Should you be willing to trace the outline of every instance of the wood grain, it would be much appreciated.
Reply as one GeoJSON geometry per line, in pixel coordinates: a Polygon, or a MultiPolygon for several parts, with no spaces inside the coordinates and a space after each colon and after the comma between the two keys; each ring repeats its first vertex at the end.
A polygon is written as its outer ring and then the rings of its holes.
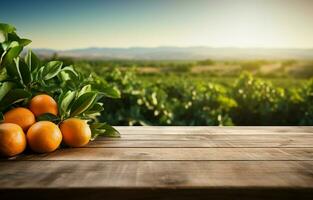
{"type": "Polygon", "coordinates": [[[111,140],[115,141],[132,140],[172,140],[177,141],[186,140],[190,141],[201,140],[208,140],[213,141],[218,140],[226,140],[230,141],[235,140],[245,140],[249,139],[256,140],[268,140],[281,139],[279,140],[288,139],[300,139],[309,140],[313,138],[313,133],[311,134],[294,134],[296,133],[290,134],[274,134],[276,133],[268,134],[230,134],[194,134],[169,134],[165,133],[161,134],[146,134],[142,133],[140,134],[128,134],[124,135],[120,138],[97,137],[97,141],[105,140],[107,141],[111,140]]]}
{"type": "Polygon", "coordinates": [[[36,154],[29,152],[19,156],[8,159],[0,158],[0,199],[76,199],[143,199],[236,199],[240,200],[261,199],[313,199],[313,127],[116,127],[122,134],[122,138],[109,138],[101,137],[82,148],[64,148],[49,154],[36,154]]]}
{"type": "Polygon", "coordinates": [[[188,160],[192,161],[227,160],[280,160],[313,160],[313,148],[66,148],[47,154],[34,154],[17,157],[18,160],[121,160],[125,161],[140,160],[171,160],[175,161],[188,160]]]}
{"type": "Polygon", "coordinates": [[[1,188],[63,188],[100,187],[153,188],[165,188],[169,187],[182,188],[212,188],[219,187],[223,188],[236,187],[258,187],[281,188],[289,187],[298,188],[312,188],[313,178],[313,161],[208,161],[195,162],[191,161],[126,161],[38,161],[4,161],[0,163],[0,182],[1,188]]]}
{"type": "Polygon", "coordinates": [[[122,135],[135,134],[143,133],[146,134],[192,134],[190,135],[197,134],[208,134],[206,135],[214,134],[212,135],[221,134],[235,135],[248,134],[256,134],[254,135],[263,134],[280,134],[284,135],[293,134],[313,134],[313,126],[292,126],[294,127],[286,126],[265,126],[261,127],[253,126],[233,126],[219,127],[215,126],[215,127],[209,126],[211,127],[205,126],[146,126],[138,128],[131,127],[127,126],[120,126],[116,127],[121,133],[122,135]]]}
{"type": "Polygon", "coordinates": [[[106,138],[99,138],[95,141],[89,142],[91,143],[85,147],[90,148],[127,147],[133,147],[156,148],[177,148],[186,147],[184,148],[193,147],[208,147],[206,148],[215,147],[232,147],[236,148],[245,147],[262,147],[266,148],[275,147],[313,147],[313,135],[291,135],[287,136],[275,135],[225,135],[176,135],[156,134],[150,135],[141,134],[139,135],[123,135],[123,137],[118,139],[106,138]]]}

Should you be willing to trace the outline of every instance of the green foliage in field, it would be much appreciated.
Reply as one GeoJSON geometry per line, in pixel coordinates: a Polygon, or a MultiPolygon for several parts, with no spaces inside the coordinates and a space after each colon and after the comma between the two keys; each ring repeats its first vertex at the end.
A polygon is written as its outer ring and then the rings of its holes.
{"type": "Polygon", "coordinates": [[[207,66],[215,64],[215,62],[214,61],[210,59],[205,59],[207,60],[198,61],[197,64],[200,65],[206,65],[207,66]]]}
{"type": "MultiPolygon", "coordinates": [[[[313,80],[297,85],[297,87],[279,87],[266,80],[255,77],[249,73],[242,73],[240,77],[232,79],[229,83],[224,84],[220,81],[205,79],[196,79],[181,75],[177,76],[173,75],[146,77],[143,79],[136,75],[135,71],[128,70],[122,72],[117,69],[108,69],[102,68],[100,76],[108,82],[113,82],[117,87],[121,89],[121,99],[114,101],[107,99],[103,99],[104,109],[102,117],[105,120],[116,125],[313,125],[313,80]]],[[[90,72],[94,71],[93,66],[81,68],[83,71],[90,72]]]]}
{"type": "Polygon", "coordinates": [[[245,73],[240,76],[235,85],[232,89],[232,96],[239,106],[238,106],[232,110],[232,113],[234,124],[247,125],[253,124],[254,125],[283,124],[287,124],[285,117],[288,112],[289,106],[285,107],[285,101],[290,101],[286,96],[285,91],[281,88],[275,87],[269,82],[254,78],[251,74],[245,73]]]}
{"type": "Polygon", "coordinates": [[[104,60],[92,61],[67,59],[66,62],[73,63],[83,72],[88,74],[95,73],[107,82],[113,82],[121,91],[122,98],[116,101],[103,99],[104,109],[102,119],[116,125],[248,125],[312,125],[312,103],[312,82],[308,79],[312,77],[313,66],[311,60],[223,60],[183,61],[151,61],[129,60],[104,60]]]}
{"type": "Polygon", "coordinates": [[[303,125],[313,125],[313,79],[311,79],[301,91],[300,93],[301,97],[300,107],[303,114],[301,115],[305,115],[301,118],[300,124],[303,125]]]}

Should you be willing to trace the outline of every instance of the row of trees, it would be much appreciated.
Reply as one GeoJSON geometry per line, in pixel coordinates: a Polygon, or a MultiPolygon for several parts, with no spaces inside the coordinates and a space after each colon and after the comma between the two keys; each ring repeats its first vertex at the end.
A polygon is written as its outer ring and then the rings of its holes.
{"type": "MultiPolygon", "coordinates": [[[[117,125],[223,125],[313,125],[313,79],[309,81],[301,87],[292,89],[276,87],[271,82],[256,78],[248,73],[244,73],[237,79],[235,84],[230,86],[226,86],[211,82],[196,82],[186,79],[179,79],[166,82],[162,80],[152,82],[142,81],[131,71],[122,72],[116,69],[112,70],[101,70],[99,76],[108,82],[114,83],[121,91],[121,99],[112,100],[108,99],[103,99],[104,109],[102,118],[112,124],[117,125]]],[[[93,71],[92,68],[82,70],[86,72],[93,71]]]]}

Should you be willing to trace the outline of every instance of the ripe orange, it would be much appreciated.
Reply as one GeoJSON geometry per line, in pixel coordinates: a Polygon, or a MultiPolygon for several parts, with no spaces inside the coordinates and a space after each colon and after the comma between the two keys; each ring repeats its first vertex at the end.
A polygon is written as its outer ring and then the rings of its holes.
{"type": "Polygon", "coordinates": [[[31,111],[35,114],[36,117],[46,113],[51,113],[49,114],[57,115],[58,113],[58,109],[57,102],[50,96],[45,94],[41,94],[36,96],[31,99],[29,107],[31,111]]]}
{"type": "Polygon", "coordinates": [[[21,127],[16,124],[10,123],[2,123],[4,124],[0,124],[0,154],[7,157],[14,156],[21,153],[25,150],[26,146],[26,138],[24,133],[21,127]]]}
{"type": "Polygon", "coordinates": [[[57,125],[51,122],[47,121],[39,121],[30,127],[27,133],[27,140],[30,147],[33,151],[40,153],[44,153],[51,152],[57,149],[59,146],[62,140],[62,134],[60,130],[57,125]]]}
{"type": "Polygon", "coordinates": [[[86,145],[89,141],[91,137],[91,131],[89,126],[85,120],[83,120],[75,118],[70,118],[66,120],[65,120],[61,123],[60,127],[63,137],[64,143],[71,147],[80,147],[86,145]]]}
{"type": "Polygon", "coordinates": [[[12,109],[4,114],[4,123],[13,123],[18,125],[25,131],[27,131],[30,126],[36,122],[34,114],[28,109],[20,107],[12,109]]]}

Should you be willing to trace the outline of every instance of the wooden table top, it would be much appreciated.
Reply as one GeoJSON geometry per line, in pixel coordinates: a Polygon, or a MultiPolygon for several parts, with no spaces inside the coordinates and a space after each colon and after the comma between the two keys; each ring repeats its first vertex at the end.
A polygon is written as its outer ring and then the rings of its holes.
{"type": "Polygon", "coordinates": [[[29,153],[13,158],[0,160],[0,199],[19,199],[28,197],[44,199],[170,199],[313,199],[313,127],[116,127],[123,137],[117,139],[100,137],[83,148],[66,148],[47,154],[33,154],[29,153]]]}

